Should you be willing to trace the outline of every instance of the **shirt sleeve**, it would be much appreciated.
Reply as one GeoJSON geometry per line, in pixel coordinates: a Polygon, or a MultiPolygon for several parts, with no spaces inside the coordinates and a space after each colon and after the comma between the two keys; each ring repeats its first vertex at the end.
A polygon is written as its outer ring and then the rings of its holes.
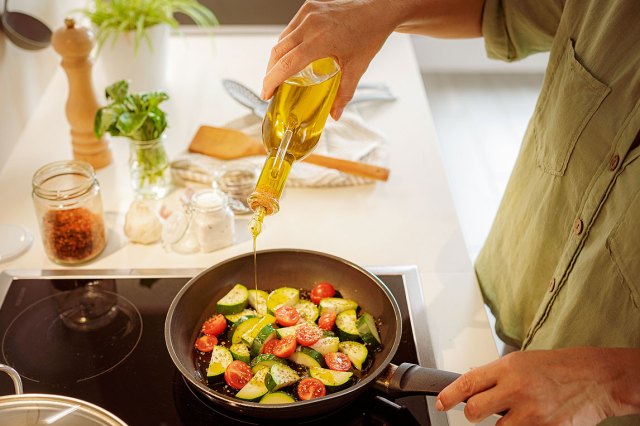
{"type": "Polygon", "coordinates": [[[486,0],[484,6],[482,28],[487,54],[490,58],[499,59],[510,62],[524,58],[532,53],[548,51],[558,28],[564,7],[565,0],[486,0]]]}

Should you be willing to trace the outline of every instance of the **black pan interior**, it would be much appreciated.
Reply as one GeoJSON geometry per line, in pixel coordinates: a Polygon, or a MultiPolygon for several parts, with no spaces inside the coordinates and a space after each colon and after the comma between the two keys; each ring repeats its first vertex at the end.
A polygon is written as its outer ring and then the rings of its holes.
{"type": "Polygon", "coordinates": [[[267,290],[285,286],[310,290],[316,282],[329,281],[340,291],[343,297],[356,300],[364,311],[369,312],[380,321],[380,332],[383,343],[382,351],[376,354],[374,363],[366,377],[353,386],[324,398],[290,404],[266,407],[257,403],[245,402],[226,396],[207,387],[200,379],[195,366],[194,342],[198,335],[200,326],[215,310],[215,302],[224,295],[238,282],[253,288],[254,279],[253,254],[249,253],[228,260],[211,267],[189,281],[177,295],[169,309],[165,326],[165,337],[168,350],[176,366],[189,382],[213,402],[228,409],[232,408],[240,414],[273,418],[290,418],[294,416],[310,416],[327,412],[348,403],[379,375],[391,360],[399,344],[401,333],[401,323],[399,309],[391,293],[382,282],[362,268],[340,258],[317,252],[287,249],[262,251],[258,252],[258,270],[259,288],[267,290]]]}

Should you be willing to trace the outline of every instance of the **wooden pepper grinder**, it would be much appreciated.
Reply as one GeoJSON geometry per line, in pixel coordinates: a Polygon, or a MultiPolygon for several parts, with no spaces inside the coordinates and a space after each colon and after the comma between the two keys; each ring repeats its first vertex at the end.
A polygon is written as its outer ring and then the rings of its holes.
{"type": "Polygon", "coordinates": [[[65,26],[55,31],[52,37],[52,46],[62,57],[61,64],[68,77],[69,94],[66,104],[66,115],[71,128],[71,135],[74,159],[87,161],[96,169],[104,167],[111,163],[112,157],[108,141],[105,136],[99,139],[93,133],[95,113],[100,106],[97,100],[93,86],[91,73],[93,64],[89,56],[94,46],[95,42],[92,32],[88,29],[83,27],[76,27],[75,21],[69,17],[64,20],[65,26]]]}

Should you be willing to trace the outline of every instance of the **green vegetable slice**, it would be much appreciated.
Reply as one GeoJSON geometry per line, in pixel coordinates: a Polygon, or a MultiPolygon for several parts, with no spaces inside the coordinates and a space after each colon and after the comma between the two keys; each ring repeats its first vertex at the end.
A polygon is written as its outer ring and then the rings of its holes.
{"type": "Polygon", "coordinates": [[[248,303],[248,290],[243,284],[236,284],[226,295],[217,302],[216,309],[217,312],[225,315],[238,313],[243,311],[248,303]]]}

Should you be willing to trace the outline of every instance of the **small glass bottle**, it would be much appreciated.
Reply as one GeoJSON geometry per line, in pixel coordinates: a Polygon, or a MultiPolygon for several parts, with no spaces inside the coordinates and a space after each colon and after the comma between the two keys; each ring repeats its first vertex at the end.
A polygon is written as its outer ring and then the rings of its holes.
{"type": "Polygon", "coordinates": [[[205,252],[209,252],[233,245],[235,229],[234,215],[228,204],[226,196],[219,191],[211,189],[198,192],[194,194],[191,200],[191,206],[193,230],[200,246],[200,251],[205,252]]]}
{"type": "Polygon", "coordinates": [[[106,237],[100,188],[93,169],[89,163],[76,160],[54,162],[46,165],[35,171],[32,182],[33,191],[32,196],[46,254],[53,261],[60,264],[71,265],[86,262],[98,256],[106,246],[106,237]]]}

